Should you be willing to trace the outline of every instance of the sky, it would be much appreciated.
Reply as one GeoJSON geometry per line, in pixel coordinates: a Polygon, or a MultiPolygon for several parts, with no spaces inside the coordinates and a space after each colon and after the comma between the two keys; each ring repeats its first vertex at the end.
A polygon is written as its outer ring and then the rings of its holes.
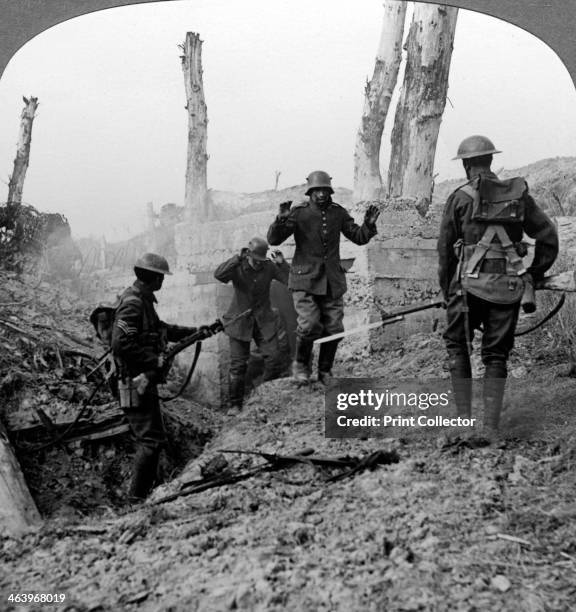
{"type": "MultiPolygon", "coordinates": [[[[183,204],[187,142],[186,102],[179,47],[188,31],[199,32],[203,42],[204,87],[208,113],[208,186],[213,189],[251,193],[273,188],[276,170],[281,171],[279,188],[302,184],[311,170],[322,169],[331,173],[333,185],[352,188],[354,143],[362,111],[364,84],[372,74],[383,19],[382,0],[280,0],[182,0],[115,8],[75,18],[39,34],[14,55],[0,81],[0,201],[6,199],[15,154],[24,96],[37,96],[40,104],[34,123],[30,162],[23,193],[24,201],[43,211],[60,212],[68,217],[75,237],[105,235],[108,240],[121,240],[146,228],[146,202],[153,202],[156,209],[168,202],[183,204]]],[[[446,109],[440,130],[435,167],[438,181],[462,176],[461,164],[451,161],[461,140],[472,133],[486,134],[502,150],[495,167],[515,168],[549,157],[576,155],[576,92],[566,67],[546,44],[515,26],[481,14],[460,9],[453,52],[446,109]]],[[[386,176],[393,114],[391,110],[383,140],[382,173],[386,176]]]]}

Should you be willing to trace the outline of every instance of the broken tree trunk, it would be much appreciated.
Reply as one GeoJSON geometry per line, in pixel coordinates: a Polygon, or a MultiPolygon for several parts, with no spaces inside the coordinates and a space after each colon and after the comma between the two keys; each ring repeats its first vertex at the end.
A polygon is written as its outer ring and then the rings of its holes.
{"type": "Polygon", "coordinates": [[[203,46],[198,33],[187,32],[185,43],[181,46],[185,54],[181,58],[184,75],[187,102],[186,107],[189,119],[188,134],[188,147],[185,192],[185,208],[187,218],[199,221],[207,219],[209,214],[207,198],[207,111],[203,88],[201,51],[203,46]]]}
{"type": "Polygon", "coordinates": [[[13,171],[9,181],[9,187],[7,205],[17,205],[21,204],[24,181],[29,162],[30,149],[32,132],[33,121],[38,104],[38,99],[34,97],[24,98],[25,106],[21,115],[21,122],[17,150],[13,171]]]}
{"type": "Polygon", "coordinates": [[[379,199],[382,193],[382,179],[380,169],[380,153],[382,136],[393,92],[395,88],[402,55],[402,42],[407,3],[387,0],[384,3],[384,13],[382,30],[372,79],[366,83],[363,114],[357,134],[354,158],[354,202],[379,199]]]}
{"type": "Polygon", "coordinates": [[[406,42],[407,60],[402,91],[395,116],[388,179],[389,196],[414,199],[419,213],[425,215],[430,204],[433,188],[433,169],[438,134],[447,94],[449,71],[458,9],[441,5],[416,3],[412,21],[406,42]]]}
{"type": "Polygon", "coordinates": [[[29,491],[17,460],[13,452],[4,426],[0,422],[0,530],[16,536],[41,521],[40,515],[29,491]]]}

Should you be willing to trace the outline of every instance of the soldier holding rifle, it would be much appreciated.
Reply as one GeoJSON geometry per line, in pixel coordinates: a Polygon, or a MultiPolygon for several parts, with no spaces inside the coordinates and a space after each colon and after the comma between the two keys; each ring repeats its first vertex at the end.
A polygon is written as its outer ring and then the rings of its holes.
{"type": "Polygon", "coordinates": [[[444,336],[449,357],[449,365],[459,416],[471,416],[471,377],[470,352],[474,330],[482,328],[481,358],[485,367],[483,396],[485,432],[490,439],[497,436],[507,374],[507,361],[514,342],[514,334],[525,287],[539,281],[555,261],[558,251],[558,238],[554,224],[536,204],[530,195],[525,180],[520,177],[501,180],[491,171],[492,155],[500,153],[487,137],[477,135],[466,138],[460,145],[455,158],[462,160],[468,182],[454,191],[447,201],[441,223],[438,245],[440,285],[447,305],[447,326],[444,336]],[[525,268],[522,259],[527,250],[522,240],[523,232],[535,240],[534,257],[529,267],[525,268]]]}
{"type": "MultiPolygon", "coordinates": [[[[112,332],[112,351],[119,370],[119,385],[120,405],[128,421],[136,446],[129,495],[131,501],[142,500],[147,496],[157,477],[157,470],[160,450],[166,439],[156,385],[162,381],[164,361],[162,357],[167,341],[178,341],[198,331],[196,327],[186,327],[166,324],[159,319],[154,305],[157,301],[153,294],[161,289],[165,274],[171,275],[166,258],[152,253],[147,253],[138,259],[134,267],[136,279],[133,285],[125,290],[116,311],[112,332]]],[[[214,333],[207,327],[200,327],[203,337],[209,337],[214,333]]]]}

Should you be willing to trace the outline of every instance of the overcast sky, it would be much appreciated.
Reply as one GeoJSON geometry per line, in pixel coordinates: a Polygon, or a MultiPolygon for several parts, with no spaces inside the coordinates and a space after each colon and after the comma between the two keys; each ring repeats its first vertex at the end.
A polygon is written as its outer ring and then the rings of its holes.
{"type": "MultiPolygon", "coordinates": [[[[352,187],[354,142],[362,110],[364,84],[372,73],[382,22],[382,0],[288,0],[186,0],[116,8],[76,18],[46,31],[25,45],[12,59],[0,81],[0,201],[6,199],[8,178],[12,171],[24,94],[38,96],[40,104],[34,124],[30,165],[24,188],[24,200],[41,210],[61,212],[69,218],[75,237],[106,234],[109,239],[121,239],[145,227],[146,202],[153,201],[156,208],[167,202],[183,203],[187,136],[185,94],[178,47],[188,31],[199,32],[203,41],[204,88],[208,110],[208,182],[210,188],[250,193],[274,187],[274,170],[281,170],[280,188],[302,183],[310,170],[325,169],[332,175],[336,186],[352,187]]],[[[460,140],[478,132],[490,136],[502,151],[495,167],[515,168],[548,157],[576,155],[576,90],[564,65],[544,43],[518,28],[484,15],[461,10],[458,19],[447,102],[436,155],[437,180],[461,176],[461,164],[451,161],[460,140]]],[[[383,177],[387,171],[390,124],[383,142],[383,177]]]]}

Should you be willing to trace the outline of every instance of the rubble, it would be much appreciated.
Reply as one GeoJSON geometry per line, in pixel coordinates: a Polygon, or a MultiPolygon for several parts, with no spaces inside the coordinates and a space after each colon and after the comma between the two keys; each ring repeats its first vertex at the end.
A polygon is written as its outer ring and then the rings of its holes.
{"type": "MultiPolygon", "coordinates": [[[[78,286],[82,278],[53,280],[37,273],[0,270],[0,395],[2,399],[0,418],[5,425],[32,494],[43,516],[88,514],[100,509],[121,506],[124,502],[132,449],[127,425],[100,372],[94,369],[105,350],[93,334],[87,317],[95,305],[80,297],[78,286]]],[[[205,409],[186,400],[179,400],[167,405],[166,420],[173,445],[163,462],[163,472],[167,478],[176,468],[201,452],[202,446],[211,436],[213,418],[205,409]]]]}

